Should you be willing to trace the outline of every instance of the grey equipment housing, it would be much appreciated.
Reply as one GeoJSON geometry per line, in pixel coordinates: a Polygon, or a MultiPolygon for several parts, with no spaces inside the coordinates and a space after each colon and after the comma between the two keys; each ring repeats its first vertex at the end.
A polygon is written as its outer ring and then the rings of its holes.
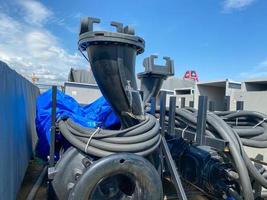
{"type": "Polygon", "coordinates": [[[138,74],[138,77],[141,81],[141,91],[143,91],[143,100],[144,104],[148,103],[151,97],[152,97],[156,98],[162,86],[163,82],[163,81],[167,79],[167,77],[175,75],[174,74],[174,65],[173,60],[170,59],[170,57],[163,57],[164,60],[166,60],[166,64],[163,66],[154,64],[154,60],[158,57],[155,55],[151,55],[151,56],[144,59],[143,64],[145,71],[138,74]]]}

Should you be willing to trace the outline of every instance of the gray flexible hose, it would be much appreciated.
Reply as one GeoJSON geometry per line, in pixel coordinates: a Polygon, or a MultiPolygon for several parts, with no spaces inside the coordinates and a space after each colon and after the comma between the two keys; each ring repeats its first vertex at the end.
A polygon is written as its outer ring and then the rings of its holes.
{"type": "Polygon", "coordinates": [[[234,129],[241,139],[243,145],[252,147],[261,148],[267,148],[267,115],[266,115],[262,113],[251,111],[239,111],[235,112],[231,111],[226,111],[228,112],[215,112],[215,114],[221,117],[230,127],[234,129]]]}
{"type": "Polygon", "coordinates": [[[229,142],[229,146],[231,154],[235,163],[236,169],[239,175],[244,199],[251,200],[254,198],[251,184],[249,175],[244,161],[241,156],[239,148],[237,146],[237,141],[235,141],[230,129],[226,126],[228,125],[224,123],[221,118],[217,117],[215,114],[209,113],[209,114],[207,118],[208,123],[210,123],[216,129],[223,139],[229,142]]]}
{"type": "Polygon", "coordinates": [[[100,129],[99,131],[96,129],[83,127],[77,124],[70,119],[64,120],[60,120],[58,124],[61,132],[66,139],[74,146],[80,150],[91,155],[99,157],[103,157],[114,153],[125,152],[129,152],[137,154],[137,155],[146,156],[150,154],[159,146],[161,139],[159,132],[159,124],[155,117],[151,115],[146,115],[145,120],[139,124],[129,128],[121,130],[108,130],[100,129]]]}

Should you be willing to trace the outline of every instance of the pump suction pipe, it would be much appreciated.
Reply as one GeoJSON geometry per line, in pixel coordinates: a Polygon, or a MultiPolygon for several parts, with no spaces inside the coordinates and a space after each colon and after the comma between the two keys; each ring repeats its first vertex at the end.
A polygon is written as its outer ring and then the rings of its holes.
{"type": "Polygon", "coordinates": [[[88,17],[83,19],[82,18],[78,44],[80,51],[87,51],[88,59],[87,59],[90,63],[95,79],[103,95],[113,108],[120,119],[122,124],[122,128],[125,128],[133,126],[145,120],[143,105],[139,91],[137,89],[137,85],[135,75],[135,63],[136,55],[141,54],[144,50],[145,43],[143,39],[135,35],[135,32],[133,28],[129,26],[123,26],[123,24],[118,22],[111,22],[111,26],[116,27],[116,32],[98,31],[93,31],[93,23],[100,23],[100,19],[88,17]]]}

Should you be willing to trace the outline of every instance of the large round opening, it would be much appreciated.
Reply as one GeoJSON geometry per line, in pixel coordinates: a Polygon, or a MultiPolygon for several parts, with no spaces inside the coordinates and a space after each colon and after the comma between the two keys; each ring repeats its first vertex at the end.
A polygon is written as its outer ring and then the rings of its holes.
{"type": "Polygon", "coordinates": [[[135,199],[136,196],[138,191],[137,186],[138,188],[138,184],[135,179],[131,174],[117,174],[104,178],[96,185],[89,198],[91,200],[103,199],[112,200],[128,200],[135,199]]]}

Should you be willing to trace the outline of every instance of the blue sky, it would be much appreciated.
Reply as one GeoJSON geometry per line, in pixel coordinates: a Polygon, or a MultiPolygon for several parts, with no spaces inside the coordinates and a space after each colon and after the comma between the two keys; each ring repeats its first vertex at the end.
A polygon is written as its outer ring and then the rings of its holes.
{"type": "Polygon", "coordinates": [[[137,57],[136,72],[143,71],[142,59],[152,54],[156,54],[160,57],[158,63],[163,63],[161,56],[169,56],[174,60],[176,76],[181,77],[189,68],[197,71],[201,80],[209,80],[229,78],[235,80],[249,79],[261,76],[267,77],[267,1],[263,0],[175,0],[155,1],[148,0],[144,1],[138,0],[132,1],[121,0],[111,1],[97,0],[91,1],[87,0],[63,1],[45,0],[41,1],[27,0],[4,1],[0,0],[0,59],[5,61],[18,71],[27,76],[34,73],[46,80],[65,80],[69,67],[89,67],[77,50],[77,43],[80,18],[84,16],[93,16],[101,19],[101,24],[96,29],[114,30],[108,25],[112,20],[135,26],[136,34],[144,38],[146,42],[145,52],[137,57]]]}

